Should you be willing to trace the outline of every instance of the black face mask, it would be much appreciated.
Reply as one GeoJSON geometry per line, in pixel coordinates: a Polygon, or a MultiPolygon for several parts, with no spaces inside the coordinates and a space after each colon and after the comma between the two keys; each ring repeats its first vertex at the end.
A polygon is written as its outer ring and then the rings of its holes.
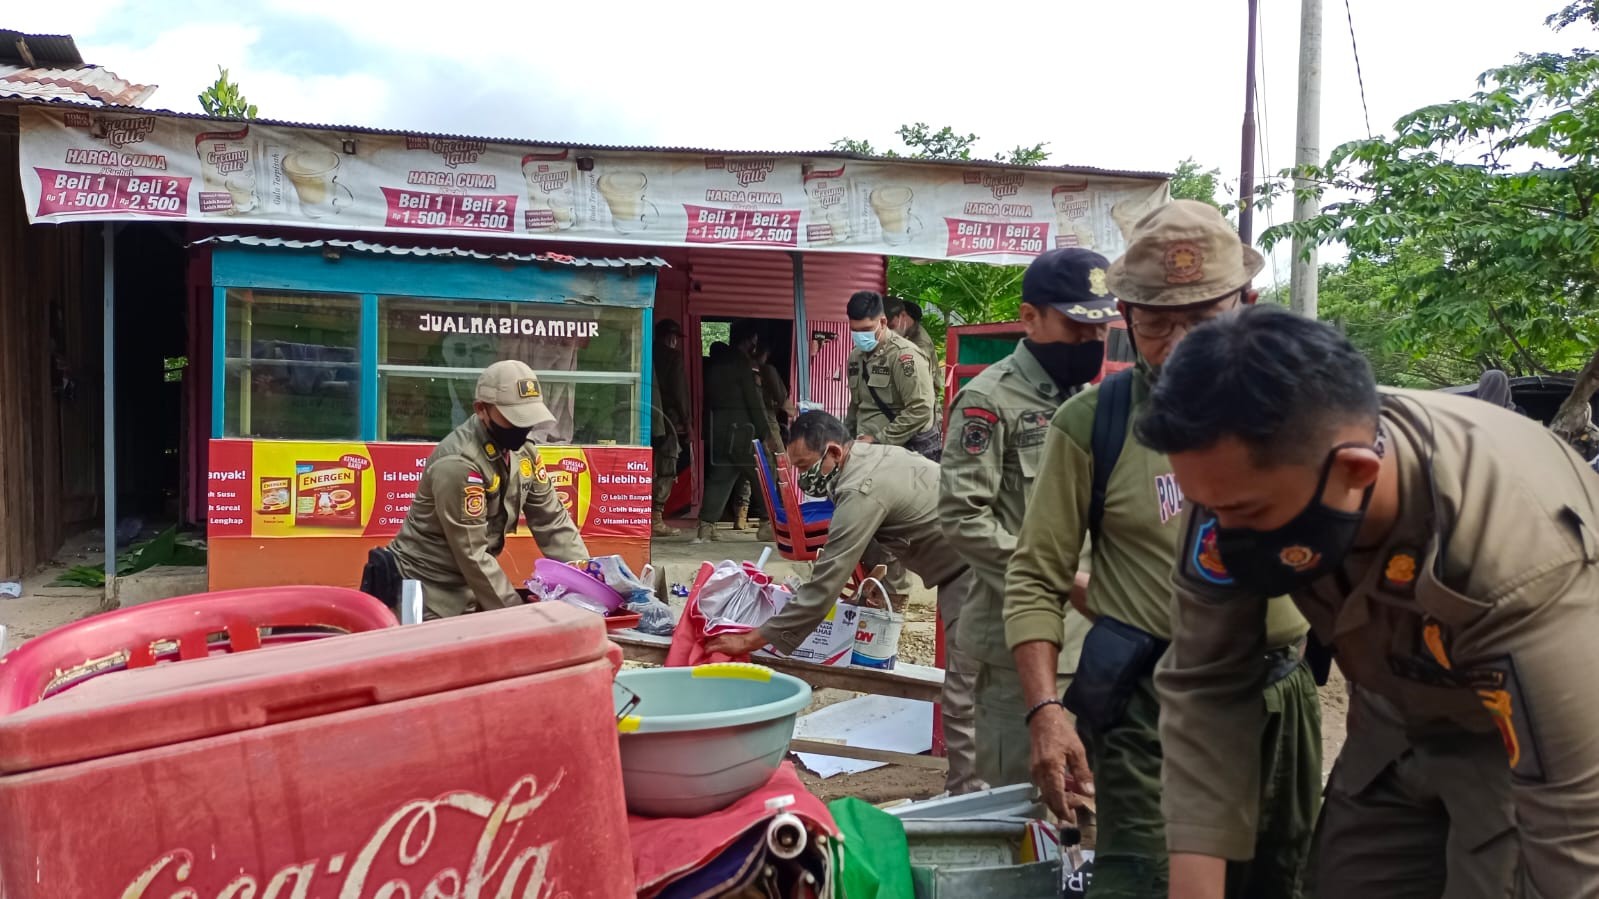
{"type": "Polygon", "coordinates": [[[1217,527],[1215,537],[1217,551],[1228,574],[1238,586],[1257,594],[1270,597],[1292,593],[1341,566],[1358,533],[1375,486],[1367,487],[1358,511],[1348,512],[1327,507],[1321,500],[1337,451],[1351,447],[1370,448],[1360,443],[1345,443],[1332,448],[1324,463],[1311,500],[1303,510],[1285,525],[1272,531],[1217,527]]]}
{"type": "Polygon", "coordinates": [[[490,419],[485,418],[483,422],[487,432],[493,442],[500,451],[509,451],[513,452],[521,448],[527,441],[532,428],[502,427],[490,419]]]}
{"type": "Polygon", "coordinates": [[[1059,388],[1066,390],[1090,382],[1098,375],[1104,360],[1104,342],[1096,340],[1077,344],[1057,343],[1039,343],[1029,338],[1024,340],[1025,346],[1059,388]]]}

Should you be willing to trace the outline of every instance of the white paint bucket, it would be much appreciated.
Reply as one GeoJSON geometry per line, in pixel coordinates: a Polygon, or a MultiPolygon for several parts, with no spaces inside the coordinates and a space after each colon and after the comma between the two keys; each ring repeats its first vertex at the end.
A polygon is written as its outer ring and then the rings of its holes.
{"type": "Polygon", "coordinates": [[[851,662],[852,666],[883,670],[894,669],[897,659],[897,648],[904,622],[904,613],[862,605],[859,609],[859,616],[851,662]]]}

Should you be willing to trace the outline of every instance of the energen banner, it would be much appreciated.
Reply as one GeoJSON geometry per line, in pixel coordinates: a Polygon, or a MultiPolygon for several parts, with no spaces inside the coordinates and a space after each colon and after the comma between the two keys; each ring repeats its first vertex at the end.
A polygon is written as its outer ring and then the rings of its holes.
{"type": "Polygon", "coordinates": [[[24,107],[21,111],[21,173],[28,214],[33,223],[79,220],[171,220],[388,232],[541,237],[612,244],[800,249],[1020,264],[1052,247],[1088,247],[1114,258],[1124,247],[1123,235],[1144,213],[1170,199],[1165,181],[1073,174],[1023,167],[936,166],[845,159],[594,150],[422,136],[384,135],[134,113],[24,107]]]}
{"type": "MultiPolygon", "coordinates": [[[[229,440],[212,440],[208,479],[208,538],[263,537],[393,536],[403,523],[433,445],[229,440]]],[[[649,537],[651,510],[651,452],[648,448],[541,446],[538,458],[584,537],[649,537]]]]}

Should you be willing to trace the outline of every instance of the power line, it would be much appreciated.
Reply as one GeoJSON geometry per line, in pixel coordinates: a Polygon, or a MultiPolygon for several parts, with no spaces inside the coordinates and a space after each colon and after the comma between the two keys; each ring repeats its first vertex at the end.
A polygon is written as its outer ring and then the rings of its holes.
{"type": "Polygon", "coordinates": [[[1346,14],[1357,76],[1368,138],[1373,137],[1360,59],[1353,20],[1350,0],[1344,0],[1346,8],[1346,14]]]}
{"type": "MultiPolygon", "coordinates": [[[[1267,183],[1274,176],[1270,161],[1269,116],[1267,111],[1269,107],[1265,98],[1269,96],[1265,46],[1266,46],[1264,17],[1262,13],[1257,23],[1261,48],[1258,63],[1260,71],[1260,88],[1256,96],[1257,114],[1262,124],[1258,137],[1260,146],[1260,159],[1263,166],[1262,181],[1267,183]]],[[[1280,287],[1280,281],[1274,261],[1268,256],[1267,261],[1274,294],[1280,287]]],[[[1268,205],[1264,210],[1267,222],[1267,231],[1275,227],[1275,218],[1272,205],[1268,205]]]]}

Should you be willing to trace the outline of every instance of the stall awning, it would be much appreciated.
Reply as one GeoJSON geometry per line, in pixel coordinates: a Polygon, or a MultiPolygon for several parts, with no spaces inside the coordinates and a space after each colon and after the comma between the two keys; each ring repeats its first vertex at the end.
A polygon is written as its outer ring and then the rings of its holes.
{"type": "Polygon", "coordinates": [[[508,252],[488,253],[462,247],[410,247],[370,242],[332,239],[300,240],[243,235],[217,235],[193,242],[191,246],[226,244],[267,248],[310,249],[327,249],[379,255],[452,258],[602,268],[670,268],[669,262],[659,257],[580,257],[555,253],[535,253],[521,254],[508,252]]]}
{"type": "Polygon", "coordinates": [[[1166,175],[1072,166],[1018,166],[989,161],[865,157],[835,152],[754,152],[552,144],[252,120],[218,120],[164,111],[117,111],[64,104],[25,104],[19,109],[21,178],[29,221],[179,221],[232,229],[262,227],[372,234],[437,235],[436,239],[523,239],[585,242],[643,254],[650,247],[725,248],[880,255],[1023,265],[1051,247],[1085,247],[1113,257],[1124,249],[1124,230],[1170,198],[1166,175]]]}

